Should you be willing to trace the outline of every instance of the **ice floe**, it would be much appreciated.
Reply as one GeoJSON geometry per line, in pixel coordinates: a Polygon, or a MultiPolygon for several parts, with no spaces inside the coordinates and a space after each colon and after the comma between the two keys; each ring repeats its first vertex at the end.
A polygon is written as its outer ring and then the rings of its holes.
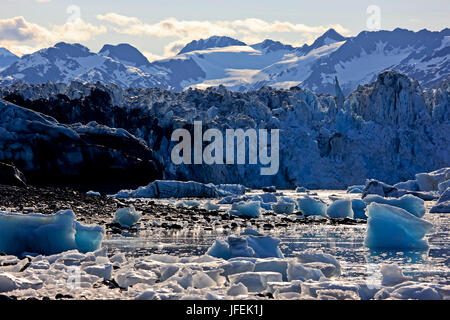
{"type": "Polygon", "coordinates": [[[43,254],[54,254],[74,249],[78,249],[82,252],[92,251],[99,248],[103,237],[104,229],[100,226],[85,226],[75,221],[75,214],[70,210],[64,210],[51,215],[35,214],[28,214],[8,213],[0,212],[0,251],[9,254],[19,255],[25,252],[43,254]]]}
{"type": "Polygon", "coordinates": [[[425,235],[433,230],[431,223],[419,218],[404,209],[384,204],[372,203],[367,207],[368,223],[365,241],[365,245],[372,249],[382,248],[403,249],[424,249],[428,248],[428,244],[424,237],[425,235]]]}

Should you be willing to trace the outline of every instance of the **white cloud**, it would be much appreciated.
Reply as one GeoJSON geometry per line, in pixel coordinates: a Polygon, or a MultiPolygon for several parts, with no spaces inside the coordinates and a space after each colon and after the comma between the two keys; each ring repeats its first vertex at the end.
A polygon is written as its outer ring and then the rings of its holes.
{"type": "Polygon", "coordinates": [[[16,54],[21,55],[40,48],[52,45],[56,42],[62,41],[73,42],[80,42],[89,40],[98,35],[107,32],[106,26],[98,26],[88,23],[81,19],[76,19],[69,23],[61,25],[54,25],[50,28],[46,28],[34,23],[29,22],[22,16],[0,20],[0,46],[5,47],[16,54]]]}
{"type": "Polygon", "coordinates": [[[295,36],[296,42],[288,41],[284,41],[285,43],[298,46],[306,42],[310,43],[330,28],[334,28],[337,32],[348,35],[349,31],[339,24],[334,25],[320,26],[310,26],[303,24],[296,24],[285,21],[277,21],[269,22],[261,19],[251,18],[240,20],[201,21],[199,20],[179,20],[175,18],[168,18],[152,24],[145,23],[138,18],[126,16],[115,13],[108,13],[104,15],[97,15],[98,20],[108,23],[111,30],[118,33],[134,36],[153,36],[161,38],[178,38],[166,46],[164,50],[164,57],[172,56],[178,52],[184,45],[193,40],[210,37],[214,35],[235,37],[249,43],[255,43],[268,38],[275,33],[282,34],[290,34],[295,36]]]}

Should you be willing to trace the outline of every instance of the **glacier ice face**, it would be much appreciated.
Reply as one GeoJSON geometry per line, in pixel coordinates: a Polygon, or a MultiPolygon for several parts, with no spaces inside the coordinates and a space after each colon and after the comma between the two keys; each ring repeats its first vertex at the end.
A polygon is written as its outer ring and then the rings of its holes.
{"type": "Polygon", "coordinates": [[[364,202],[368,204],[375,202],[377,203],[386,204],[404,209],[414,215],[420,218],[426,213],[425,205],[424,204],[424,200],[412,195],[405,195],[399,198],[387,198],[375,195],[370,195],[364,198],[364,202]]]}
{"type": "MultiPolygon", "coordinates": [[[[0,89],[0,96],[4,97],[16,94],[23,97],[28,105],[34,105],[42,112],[58,118],[64,124],[97,120],[111,127],[120,125],[130,133],[146,142],[161,162],[165,179],[191,180],[207,183],[243,183],[252,188],[272,185],[286,189],[301,186],[311,189],[340,189],[359,184],[368,177],[374,178],[392,184],[414,178],[415,173],[432,171],[450,164],[450,156],[447,151],[450,141],[447,133],[450,129],[448,101],[450,86],[442,86],[435,90],[425,93],[415,81],[395,72],[388,71],[379,75],[373,83],[361,87],[346,98],[342,106],[337,105],[335,97],[319,95],[297,87],[287,90],[277,90],[269,88],[246,92],[232,92],[222,88],[201,90],[192,90],[176,93],[155,89],[122,89],[109,86],[74,83],[68,86],[52,84],[29,86],[22,84],[0,89]],[[177,128],[191,129],[193,120],[202,121],[205,128],[215,128],[223,132],[228,128],[280,129],[280,169],[278,175],[260,177],[260,165],[231,166],[227,165],[175,165],[171,162],[170,155],[175,143],[170,140],[170,133],[177,128]],[[100,92],[106,97],[103,109],[99,111],[88,103],[92,98],[92,90],[100,92]],[[213,105],[219,110],[214,120],[208,117],[207,112],[213,105]],[[63,114],[56,113],[58,103],[73,111],[63,114]],[[67,95],[68,102],[61,101],[57,94],[67,95]]],[[[4,149],[9,151],[0,154],[0,160],[10,158],[9,149],[4,149]]],[[[5,122],[14,122],[8,117],[5,122]]],[[[19,140],[22,145],[26,145],[23,140],[19,140]]]]}
{"type": "Polygon", "coordinates": [[[141,213],[137,212],[133,206],[126,208],[120,208],[115,212],[113,222],[118,223],[123,227],[128,228],[132,226],[138,222],[142,216],[141,213]]]}
{"type": "Polygon", "coordinates": [[[337,200],[332,203],[327,209],[327,215],[331,218],[349,218],[353,219],[354,215],[352,208],[352,201],[348,199],[340,199],[342,200],[337,200]]]}
{"type": "Polygon", "coordinates": [[[75,221],[75,216],[72,210],[64,210],[51,215],[33,214],[26,214],[6,213],[0,212],[0,252],[4,252],[10,254],[19,255],[25,252],[38,253],[48,255],[54,254],[74,249],[77,249],[82,252],[94,251],[100,247],[104,232],[103,227],[97,226],[85,226],[75,221]]]}
{"type": "Polygon", "coordinates": [[[304,196],[297,199],[298,205],[299,210],[305,215],[307,216],[314,215],[322,216],[326,216],[327,205],[323,201],[318,198],[314,198],[309,196],[304,196]]]}
{"type": "Polygon", "coordinates": [[[423,239],[426,234],[431,232],[433,228],[429,222],[419,218],[403,209],[385,204],[371,203],[367,208],[367,229],[365,241],[365,246],[374,249],[427,249],[428,245],[427,240],[423,239]]]}

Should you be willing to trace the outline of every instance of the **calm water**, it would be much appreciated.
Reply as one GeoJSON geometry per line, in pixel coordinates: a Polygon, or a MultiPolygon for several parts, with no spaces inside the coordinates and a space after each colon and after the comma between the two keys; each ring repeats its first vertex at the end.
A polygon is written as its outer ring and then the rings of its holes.
{"type": "MultiPolygon", "coordinates": [[[[273,229],[269,231],[259,230],[262,234],[270,235],[281,239],[280,249],[286,257],[292,257],[298,252],[308,248],[318,248],[333,255],[340,261],[343,268],[343,276],[349,280],[358,279],[372,279],[377,282],[381,276],[379,270],[382,263],[394,263],[400,266],[406,276],[410,276],[415,280],[446,284],[450,284],[450,218],[448,214],[432,214],[428,213],[423,217],[433,224],[435,229],[433,233],[427,236],[430,246],[427,251],[374,251],[364,247],[364,240],[366,228],[366,224],[352,225],[298,225],[288,228],[273,229]]],[[[206,231],[199,228],[189,230],[148,232],[144,229],[135,236],[125,237],[110,237],[103,243],[111,252],[118,251],[135,256],[145,255],[153,253],[162,253],[180,256],[203,255],[217,238],[223,238],[229,235],[237,235],[244,230],[238,227],[231,232],[218,227],[212,230],[206,231]]],[[[319,191],[319,196],[329,202],[328,195],[333,194],[345,194],[341,191],[319,191]]],[[[296,195],[287,193],[287,195],[295,199],[296,195]]],[[[428,209],[432,206],[432,202],[427,202],[428,209]]]]}

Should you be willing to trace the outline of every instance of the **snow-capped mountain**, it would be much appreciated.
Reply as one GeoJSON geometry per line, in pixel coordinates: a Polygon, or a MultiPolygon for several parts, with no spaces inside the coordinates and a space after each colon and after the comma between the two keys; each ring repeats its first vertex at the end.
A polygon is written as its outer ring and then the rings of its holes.
{"type": "Polygon", "coordinates": [[[31,55],[27,55],[0,72],[0,83],[7,84],[20,80],[26,83],[39,83],[49,81],[68,83],[73,80],[93,82],[113,83],[123,88],[130,87],[155,87],[179,91],[189,88],[204,88],[222,85],[231,90],[242,91],[269,86],[277,88],[288,88],[299,85],[319,93],[333,93],[335,78],[338,78],[344,94],[348,94],[360,85],[374,81],[379,73],[391,69],[405,74],[417,80],[424,87],[434,87],[450,77],[450,29],[434,32],[426,30],[415,32],[402,29],[396,29],[392,31],[362,32],[354,37],[344,37],[331,28],[311,44],[296,48],[286,44],[268,39],[260,43],[250,45],[229,37],[214,37],[193,41],[186,45],[176,56],[150,63],[140,51],[128,44],[112,45],[105,45],[98,54],[91,52],[87,48],[77,44],[60,43],[51,48],[41,50],[31,55]]]}
{"type": "Polygon", "coordinates": [[[0,71],[5,68],[17,61],[19,58],[8,50],[4,48],[0,48],[0,71]]]}
{"type": "Polygon", "coordinates": [[[128,44],[120,44],[115,46],[113,45],[105,44],[98,54],[108,57],[112,58],[112,59],[122,63],[127,66],[131,66],[140,68],[144,68],[150,66],[150,62],[148,60],[139,50],[132,46],[128,44]]]}
{"type": "Polygon", "coordinates": [[[182,54],[194,51],[210,49],[211,48],[219,48],[233,46],[247,46],[244,42],[228,37],[224,36],[214,36],[207,39],[194,40],[186,45],[178,54],[182,54]]]}
{"type": "Polygon", "coordinates": [[[162,80],[138,68],[125,65],[109,57],[91,52],[88,48],[78,44],[69,44],[61,42],[52,47],[40,50],[30,55],[26,55],[0,73],[3,82],[8,83],[20,80],[29,84],[44,83],[49,81],[56,82],[69,83],[74,80],[89,82],[94,82],[111,83],[123,87],[169,87],[162,80]]]}

